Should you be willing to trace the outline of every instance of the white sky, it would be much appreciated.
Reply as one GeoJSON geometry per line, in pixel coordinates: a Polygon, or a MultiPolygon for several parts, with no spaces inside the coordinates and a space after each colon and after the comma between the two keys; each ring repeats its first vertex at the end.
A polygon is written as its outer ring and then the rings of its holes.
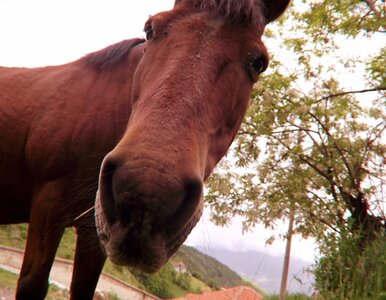
{"type": "Polygon", "coordinates": [[[145,0],[139,1],[117,0],[83,0],[79,1],[73,0],[62,1],[54,0],[36,0],[32,1],[24,0],[0,0],[0,64],[10,66],[38,66],[50,64],[58,64],[71,61],[83,55],[124,39],[135,37],[143,37],[143,27],[149,15],[172,8],[174,0],[145,0]]]}
{"type": "MultiPolygon", "coordinates": [[[[46,1],[40,0],[0,0],[0,65],[7,66],[32,67],[65,63],[76,59],[90,52],[98,50],[110,44],[132,37],[143,37],[143,26],[149,15],[172,8],[174,0],[145,0],[139,1],[117,0],[84,0],[80,1],[72,0],[61,1],[55,0],[46,1]]],[[[213,225],[209,220],[207,210],[202,219],[189,237],[187,243],[191,245],[199,245],[209,248],[217,246],[232,250],[259,250],[269,254],[278,255],[284,253],[285,246],[284,242],[276,242],[272,245],[265,248],[265,240],[273,234],[263,228],[258,228],[253,232],[242,235],[240,222],[235,221],[231,226],[223,228],[213,225]]],[[[314,260],[314,244],[310,241],[305,241],[295,237],[292,250],[293,256],[310,261],[314,260]]],[[[286,226],[282,226],[284,232],[286,226]]]]}

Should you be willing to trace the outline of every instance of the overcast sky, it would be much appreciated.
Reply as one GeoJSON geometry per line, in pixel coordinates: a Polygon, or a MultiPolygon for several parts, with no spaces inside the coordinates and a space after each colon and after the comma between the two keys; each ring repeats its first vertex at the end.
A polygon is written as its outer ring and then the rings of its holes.
{"type": "MultiPolygon", "coordinates": [[[[88,53],[102,48],[108,45],[128,38],[144,36],[143,27],[149,15],[172,8],[174,0],[143,0],[139,1],[117,0],[92,1],[88,0],[45,1],[41,0],[28,1],[14,0],[0,0],[0,65],[5,66],[33,67],[65,63],[76,59],[88,53]]],[[[217,246],[233,250],[258,250],[271,254],[279,255],[283,253],[285,246],[284,242],[277,242],[265,249],[265,240],[273,233],[258,227],[255,231],[242,236],[240,223],[236,221],[229,227],[223,228],[213,225],[208,218],[208,210],[189,237],[187,243],[193,245],[205,246],[210,254],[210,248],[217,246]]],[[[305,241],[295,237],[292,252],[294,256],[310,261],[314,259],[314,244],[310,241],[305,241]]],[[[281,226],[283,233],[286,226],[281,226]]]]}

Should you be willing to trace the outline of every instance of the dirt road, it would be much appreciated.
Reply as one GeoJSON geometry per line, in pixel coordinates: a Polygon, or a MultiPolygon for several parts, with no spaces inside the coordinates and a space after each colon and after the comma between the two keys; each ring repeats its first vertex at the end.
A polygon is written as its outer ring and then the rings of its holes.
{"type": "MultiPolygon", "coordinates": [[[[135,300],[160,300],[159,298],[119,280],[109,275],[102,273],[97,286],[97,290],[106,294],[111,293],[115,295],[120,299],[135,300]]],[[[56,258],[50,274],[50,283],[56,285],[61,288],[69,289],[73,267],[72,261],[56,258]]],[[[19,273],[23,258],[24,252],[20,250],[3,246],[0,246],[0,268],[4,269],[17,274],[19,273]]]]}

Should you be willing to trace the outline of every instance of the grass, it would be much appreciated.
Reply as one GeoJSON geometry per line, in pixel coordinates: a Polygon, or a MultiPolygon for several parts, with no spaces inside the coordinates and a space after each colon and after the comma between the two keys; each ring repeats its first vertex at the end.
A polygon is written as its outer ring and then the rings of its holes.
{"type": "MultiPolygon", "coordinates": [[[[308,296],[304,294],[298,293],[294,293],[296,294],[286,294],[285,299],[288,300],[310,300],[312,299],[308,296]]],[[[279,300],[279,296],[277,295],[268,295],[270,296],[266,296],[262,299],[267,300],[279,300]]]]}
{"type": "Polygon", "coordinates": [[[50,285],[48,291],[48,293],[45,299],[48,300],[65,300],[69,299],[69,292],[66,290],[64,290],[60,289],[53,285],[50,285]]]}
{"type": "Polygon", "coordinates": [[[120,298],[114,293],[108,293],[107,298],[109,300],[120,300],[120,298]]]}
{"type": "Polygon", "coordinates": [[[104,272],[113,276],[121,280],[139,288],[143,289],[143,287],[141,283],[137,280],[127,268],[127,267],[115,265],[113,264],[108,260],[107,260],[103,269],[103,273],[104,272]]]}
{"type": "Polygon", "coordinates": [[[76,242],[76,238],[75,229],[73,228],[66,228],[57,251],[56,256],[67,259],[72,260],[74,259],[74,255],[76,242]]]}
{"type": "Polygon", "coordinates": [[[10,288],[15,289],[16,287],[18,276],[12,273],[2,269],[0,269],[0,287],[3,288],[10,288]]]}
{"type": "MultiPolygon", "coordinates": [[[[28,229],[28,224],[18,224],[16,225],[0,225],[0,244],[11,247],[22,249],[24,249],[26,241],[28,229]]],[[[64,233],[59,247],[57,252],[57,256],[67,259],[73,259],[74,252],[76,239],[74,229],[72,228],[67,228],[64,233]]]]}
{"type": "Polygon", "coordinates": [[[28,225],[29,224],[20,224],[16,225],[0,225],[0,244],[11,247],[15,247],[17,248],[24,249],[25,247],[25,242],[27,237],[28,225]]]}
{"type": "Polygon", "coordinates": [[[192,276],[191,279],[191,288],[196,291],[198,292],[202,292],[211,291],[211,289],[207,284],[200,280],[192,276]]]}
{"type": "Polygon", "coordinates": [[[172,282],[169,286],[169,290],[170,294],[172,294],[174,298],[177,298],[185,296],[187,293],[188,292],[177,285],[173,283],[172,282]]]}
{"type": "Polygon", "coordinates": [[[258,293],[264,297],[267,297],[268,296],[267,291],[266,293],[263,289],[256,285],[256,283],[252,281],[252,280],[245,276],[241,276],[243,280],[249,283],[258,293]]]}
{"type": "MultiPolygon", "coordinates": [[[[0,270],[0,288],[5,288],[10,289],[15,292],[17,283],[18,277],[17,275],[5,270],[1,269],[0,270]]],[[[62,290],[53,285],[49,285],[49,288],[48,293],[46,299],[49,300],[66,300],[69,298],[68,291],[62,290]]]]}

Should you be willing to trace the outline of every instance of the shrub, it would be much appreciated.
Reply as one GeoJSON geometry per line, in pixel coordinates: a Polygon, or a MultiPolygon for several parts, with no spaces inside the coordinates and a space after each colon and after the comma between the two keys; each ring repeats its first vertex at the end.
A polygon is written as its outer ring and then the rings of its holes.
{"type": "Polygon", "coordinates": [[[338,240],[331,239],[331,243],[325,248],[320,249],[324,252],[322,257],[317,263],[315,273],[316,288],[320,294],[318,299],[361,300],[385,299],[386,283],[386,241],[384,233],[379,233],[374,240],[363,247],[361,243],[361,234],[342,234],[338,240]]]}

